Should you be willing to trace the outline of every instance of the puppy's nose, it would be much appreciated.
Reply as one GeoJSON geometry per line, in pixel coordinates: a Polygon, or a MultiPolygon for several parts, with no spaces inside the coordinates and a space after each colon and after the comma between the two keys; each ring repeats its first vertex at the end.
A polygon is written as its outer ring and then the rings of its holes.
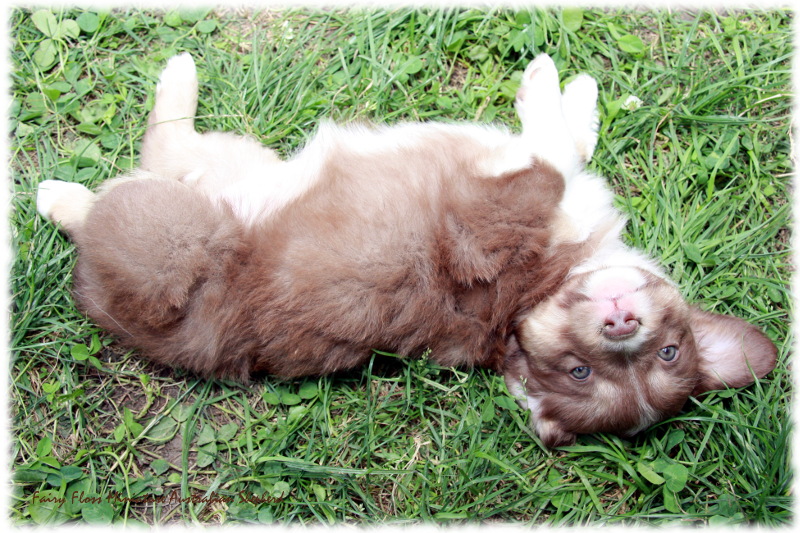
{"type": "Polygon", "coordinates": [[[615,310],[606,317],[602,332],[605,337],[614,340],[619,340],[633,335],[637,330],[639,326],[639,322],[630,311],[620,310],[615,310]]]}

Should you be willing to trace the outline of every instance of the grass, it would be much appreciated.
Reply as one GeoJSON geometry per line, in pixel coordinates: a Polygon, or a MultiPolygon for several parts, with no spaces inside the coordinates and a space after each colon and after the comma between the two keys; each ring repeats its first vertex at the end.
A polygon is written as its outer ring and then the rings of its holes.
{"type": "Polygon", "coordinates": [[[489,11],[450,9],[258,12],[46,11],[17,9],[11,12],[12,99],[10,130],[13,240],[10,397],[14,489],[9,512],[14,523],[240,523],[367,524],[514,522],[556,525],[615,524],[788,524],[792,519],[790,443],[790,247],[789,243],[791,15],[785,11],[716,12],[597,10],[489,11]],[[735,314],[761,326],[780,348],[780,365],[767,379],[740,391],[720,391],[689,402],[681,414],[628,441],[604,434],[580,437],[576,446],[548,453],[527,427],[527,416],[510,402],[500,377],[484,370],[440,368],[424,360],[403,361],[377,355],[366,369],[338,376],[294,381],[261,380],[249,386],[208,380],[153,365],[121,350],[76,311],[69,293],[75,249],[62,235],[35,214],[34,193],[38,181],[52,177],[94,185],[134,166],[157,76],[168,56],[188,50],[197,58],[202,82],[199,127],[250,133],[287,155],[301,144],[321,117],[386,121],[429,119],[495,121],[518,127],[511,105],[522,69],[537,52],[550,52],[565,76],[589,71],[601,84],[602,134],[593,165],[615,185],[620,206],[630,217],[628,240],[663,262],[688,297],[708,309],[735,314]],[[46,500],[65,496],[63,505],[46,500]]]}

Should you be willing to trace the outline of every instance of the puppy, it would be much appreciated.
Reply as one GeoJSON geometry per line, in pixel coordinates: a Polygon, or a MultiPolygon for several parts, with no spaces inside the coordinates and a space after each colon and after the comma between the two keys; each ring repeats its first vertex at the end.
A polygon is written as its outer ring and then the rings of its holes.
{"type": "Polygon", "coordinates": [[[679,411],[689,396],[717,388],[746,386],[775,368],[776,348],[766,336],[739,318],[708,313],[686,304],[660,267],[620,240],[624,221],[612,206],[612,195],[601,178],[585,170],[597,140],[597,85],[583,74],[561,90],[556,66],[547,55],[538,56],[526,69],[515,105],[522,123],[522,134],[474,124],[405,124],[388,127],[341,126],[325,123],[302,151],[285,161],[253,140],[226,133],[197,134],[193,125],[199,85],[193,60],[186,54],[172,58],[162,75],[142,146],[140,171],[106,182],[96,194],[77,184],[48,180],[39,184],[38,211],[67,231],[80,252],[73,279],[76,302],[94,321],[152,359],[205,375],[247,380],[252,373],[266,372],[285,377],[324,374],[361,365],[377,349],[414,357],[427,350],[438,365],[479,365],[503,372],[509,391],[531,412],[532,425],[547,447],[573,443],[577,434],[606,431],[629,436],[679,411]]]}

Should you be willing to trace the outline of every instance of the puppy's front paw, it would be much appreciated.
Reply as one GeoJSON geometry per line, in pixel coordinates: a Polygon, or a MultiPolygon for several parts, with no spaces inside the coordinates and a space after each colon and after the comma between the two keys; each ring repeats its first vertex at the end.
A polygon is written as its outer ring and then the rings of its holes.
{"type": "Polygon", "coordinates": [[[597,106],[598,90],[596,81],[590,76],[586,74],[579,75],[565,87],[562,97],[561,105],[562,113],[576,145],[576,149],[582,160],[586,163],[590,160],[597,142],[599,124],[597,106]]]}
{"type": "Polygon", "coordinates": [[[57,180],[44,180],[39,185],[36,199],[38,212],[45,218],[55,223],[60,223],[68,232],[83,223],[93,203],[94,195],[87,188],[80,184],[65,182],[57,180]]]}
{"type": "Polygon", "coordinates": [[[516,106],[524,126],[527,122],[532,126],[546,124],[557,118],[561,107],[561,95],[558,72],[553,60],[546,54],[540,54],[528,65],[523,74],[522,84],[517,94],[516,106]]]}
{"type": "Polygon", "coordinates": [[[582,169],[579,155],[562,112],[562,96],[557,69],[552,59],[545,54],[541,54],[532,61],[523,73],[522,84],[517,96],[516,106],[523,128],[522,137],[526,140],[529,149],[534,156],[549,163],[568,180],[582,169]]]}

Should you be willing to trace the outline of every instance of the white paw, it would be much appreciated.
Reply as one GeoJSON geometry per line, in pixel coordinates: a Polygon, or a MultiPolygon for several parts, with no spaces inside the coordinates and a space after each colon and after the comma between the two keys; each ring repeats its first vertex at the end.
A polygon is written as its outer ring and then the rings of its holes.
{"type": "Polygon", "coordinates": [[[80,184],[53,180],[45,180],[40,183],[37,192],[37,210],[44,218],[63,225],[67,229],[83,221],[92,205],[94,196],[87,188],[80,184]]]}
{"type": "Polygon", "coordinates": [[[58,180],[44,180],[39,184],[37,194],[37,211],[45,218],[51,219],[52,212],[55,205],[62,202],[83,189],[86,190],[81,184],[65,182],[58,180]]]}
{"type": "Polygon", "coordinates": [[[528,124],[532,127],[543,125],[557,118],[560,113],[561,103],[561,93],[558,72],[552,59],[547,54],[540,54],[528,65],[523,74],[521,86],[517,94],[516,106],[524,127],[528,124]]]}
{"type": "Polygon", "coordinates": [[[185,91],[181,88],[188,84],[190,89],[196,87],[197,83],[197,71],[192,56],[188,53],[183,53],[172,57],[168,60],[167,65],[161,74],[157,86],[157,94],[166,89],[171,90],[176,89],[181,92],[185,91]]]}
{"type": "Polygon", "coordinates": [[[523,126],[522,136],[532,154],[539,159],[548,162],[568,180],[582,169],[580,158],[567,123],[562,112],[562,96],[557,68],[549,56],[541,54],[530,63],[523,74],[522,84],[517,96],[516,107],[523,126]]]}
{"type": "Polygon", "coordinates": [[[598,90],[596,81],[588,75],[582,73],[566,86],[562,96],[561,109],[569,130],[575,142],[577,151],[584,163],[590,160],[597,142],[599,124],[597,106],[598,90]]]}
{"type": "MultiPolygon", "coordinates": [[[[184,53],[171,58],[162,72],[156,90],[155,104],[150,116],[150,124],[171,123],[181,130],[193,131],[195,114],[197,109],[198,85],[197,73],[194,61],[188,53],[184,53]]],[[[158,136],[162,140],[154,142],[159,144],[169,139],[170,135],[158,136]]]]}

